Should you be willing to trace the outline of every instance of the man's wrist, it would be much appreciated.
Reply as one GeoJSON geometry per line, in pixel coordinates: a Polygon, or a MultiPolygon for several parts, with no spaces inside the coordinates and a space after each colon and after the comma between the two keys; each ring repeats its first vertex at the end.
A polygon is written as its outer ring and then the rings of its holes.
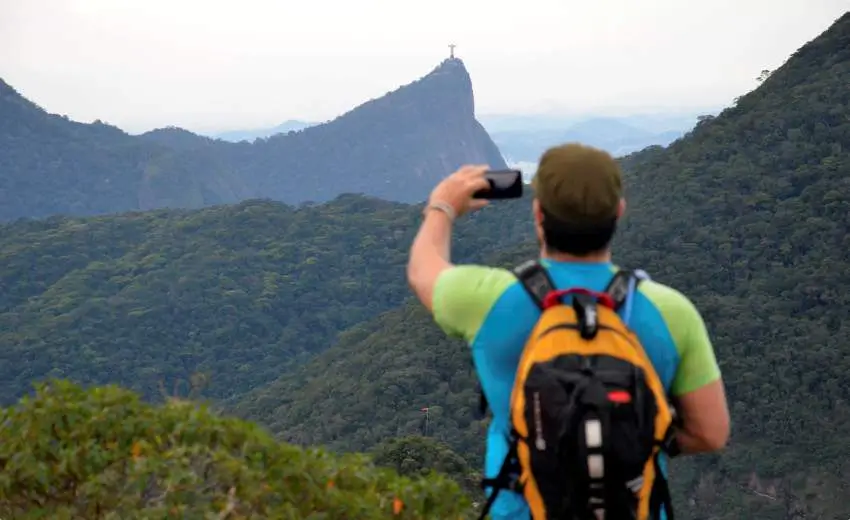
{"type": "Polygon", "coordinates": [[[423,210],[423,216],[427,217],[429,213],[436,212],[444,214],[452,224],[457,219],[457,213],[451,205],[443,201],[436,201],[434,202],[429,202],[423,210]]]}

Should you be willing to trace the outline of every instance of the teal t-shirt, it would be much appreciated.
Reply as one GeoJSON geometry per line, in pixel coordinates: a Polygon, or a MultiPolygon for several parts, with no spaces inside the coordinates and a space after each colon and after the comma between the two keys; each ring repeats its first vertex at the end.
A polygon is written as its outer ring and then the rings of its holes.
{"type": "MultiPolygon", "coordinates": [[[[509,431],[509,404],[516,370],[522,350],[539,316],[540,312],[518,280],[509,270],[476,265],[456,265],[442,272],[436,282],[432,304],[435,321],[447,334],[464,339],[471,347],[474,364],[483,390],[494,416],[488,432],[484,473],[486,477],[495,477],[507,452],[507,438],[509,431]]],[[[643,280],[634,296],[629,325],[639,338],[668,393],[675,396],[693,391],[720,378],[720,370],[702,317],[690,300],[678,291],[650,280],[643,280]]],[[[584,287],[600,291],[606,288],[617,268],[611,263],[558,262],[544,259],[543,263],[557,288],[584,287]]],[[[529,511],[521,495],[503,489],[491,509],[492,520],[512,520],[528,518],[529,511]]]]}

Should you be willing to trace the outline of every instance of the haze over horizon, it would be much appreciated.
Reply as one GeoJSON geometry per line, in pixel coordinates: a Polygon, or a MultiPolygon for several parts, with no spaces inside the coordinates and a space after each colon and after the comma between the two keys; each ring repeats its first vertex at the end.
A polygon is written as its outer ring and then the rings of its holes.
{"type": "Polygon", "coordinates": [[[733,98],[753,88],[761,69],[774,69],[848,9],[848,0],[787,1],[780,10],[766,0],[743,3],[730,0],[684,6],[672,0],[655,0],[651,7],[613,0],[571,6],[558,0],[535,0],[528,3],[468,1],[460,5],[441,0],[418,6],[378,0],[300,3],[257,0],[235,4],[218,1],[166,1],[44,0],[29,2],[0,0],[0,77],[45,109],[84,122],[100,119],[134,134],[162,126],[178,126],[202,133],[277,125],[288,119],[323,122],[424,75],[448,55],[448,43],[454,43],[473,80],[477,114],[619,115],[652,111],[671,112],[729,105],[733,98]],[[486,12],[488,24],[479,22],[486,12]]]}

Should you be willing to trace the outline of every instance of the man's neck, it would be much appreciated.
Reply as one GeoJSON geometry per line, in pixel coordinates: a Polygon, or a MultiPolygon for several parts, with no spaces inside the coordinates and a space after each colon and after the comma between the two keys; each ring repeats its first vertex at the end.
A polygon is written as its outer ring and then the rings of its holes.
{"type": "Polygon", "coordinates": [[[548,252],[545,248],[541,248],[541,258],[549,259],[558,262],[592,263],[605,263],[610,262],[612,257],[610,249],[581,256],[558,252],[548,252]]]}

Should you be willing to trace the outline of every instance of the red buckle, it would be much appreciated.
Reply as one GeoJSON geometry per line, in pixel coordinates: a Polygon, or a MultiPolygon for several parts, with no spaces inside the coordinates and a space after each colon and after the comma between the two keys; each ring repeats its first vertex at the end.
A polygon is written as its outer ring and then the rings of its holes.
{"type": "Polygon", "coordinates": [[[548,293],[544,299],[542,308],[547,309],[553,306],[561,303],[561,298],[567,295],[574,294],[581,294],[595,297],[601,304],[609,308],[613,309],[615,305],[613,298],[608,294],[604,292],[594,291],[583,288],[571,288],[569,289],[555,290],[548,293]]]}

